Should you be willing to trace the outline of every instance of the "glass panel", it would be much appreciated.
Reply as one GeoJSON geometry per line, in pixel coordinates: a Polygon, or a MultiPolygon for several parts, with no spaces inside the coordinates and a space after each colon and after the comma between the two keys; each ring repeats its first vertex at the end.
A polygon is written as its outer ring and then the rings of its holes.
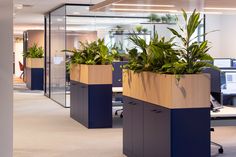
{"type": "Polygon", "coordinates": [[[65,7],[63,7],[51,13],[51,72],[50,70],[51,76],[51,98],[60,104],[66,107],[66,97],[65,88],[66,77],[65,57],[65,53],[61,51],[66,49],[65,48],[65,40],[66,42],[65,35],[65,20],[66,22],[65,15],[65,7]]]}
{"type": "Polygon", "coordinates": [[[50,97],[50,54],[49,47],[50,49],[49,40],[50,37],[49,34],[50,21],[49,16],[46,16],[46,31],[45,29],[46,33],[46,39],[45,37],[46,43],[45,51],[46,55],[45,54],[46,61],[46,65],[45,70],[46,68],[45,77],[45,95],[49,97],[50,97]]]}

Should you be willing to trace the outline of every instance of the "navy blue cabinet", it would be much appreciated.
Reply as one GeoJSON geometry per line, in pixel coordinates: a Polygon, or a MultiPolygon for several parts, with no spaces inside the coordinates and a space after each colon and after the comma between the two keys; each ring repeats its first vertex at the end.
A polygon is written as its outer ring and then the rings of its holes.
{"type": "Polygon", "coordinates": [[[133,99],[129,98],[128,100],[125,96],[125,100],[126,104],[124,106],[124,110],[123,114],[124,118],[123,124],[123,128],[125,128],[123,131],[123,153],[130,157],[143,157],[143,103],[140,101],[133,99]]]}
{"type": "Polygon", "coordinates": [[[124,103],[123,136],[123,153],[129,157],[210,157],[210,108],[171,109],[149,103],[132,98],[124,96],[124,103]]]}
{"type": "Polygon", "coordinates": [[[31,89],[32,90],[43,90],[43,87],[44,83],[43,85],[44,80],[43,75],[44,77],[44,69],[42,68],[30,68],[26,67],[26,84],[27,88],[31,89]]]}
{"type": "Polygon", "coordinates": [[[144,150],[144,157],[169,157],[171,156],[170,139],[171,141],[170,134],[170,110],[167,109],[159,106],[146,103],[144,106],[144,144],[143,142],[144,150]]]}
{"type": "Polygon", "coordinates": [[[91,85],[85,84],[71,80],[71,106],[70,113],[71,117],[82,124],[88,128],[108,128],[112,127],[112,85],[91,85]]]}

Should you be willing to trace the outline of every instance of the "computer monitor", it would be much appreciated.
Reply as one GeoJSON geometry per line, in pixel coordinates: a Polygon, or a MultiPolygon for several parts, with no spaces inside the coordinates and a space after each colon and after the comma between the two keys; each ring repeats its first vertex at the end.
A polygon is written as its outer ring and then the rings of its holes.
{"type": "Polygon", "coordinates": [[[236,94],[236,69],[222,69],[221,72],[221,88],[223,93],[226,94],[236,94]]]}
{"type": "Polygon", "coordinates": [[[218,67],[221,68],[231,68],[232,66],[232,59],[228,58],[218,58],[214,59],[214,60],[213,64],[218,67]]]}
{"type": "Polygon", "coordinates": [[[235,68],[236,68],[236,62],[235,58],[232,62],[232,67],[235,68]]]}

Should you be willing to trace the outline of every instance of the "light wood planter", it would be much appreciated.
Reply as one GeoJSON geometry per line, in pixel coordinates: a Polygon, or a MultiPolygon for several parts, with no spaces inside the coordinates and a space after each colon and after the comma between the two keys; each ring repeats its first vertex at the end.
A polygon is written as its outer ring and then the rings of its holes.
{"type": "Polygon", "coordinates": [[[26,67],[29,68],[44,68],[44,58],[26,58],[26,67]]]}
{"type": "Polygon", "coordinates": [[[201,157],[199,156],[210,157],[210,76],[206,74],[183,75],[179,81],[178,81],[174,75],[167,75],[148,72],[135,73],[129,70],[123,70],[123,77],[124,114],[123,125],[123,153],[128,157],[138,156],[147,157],[201,157]]]}
{"type": "Polygon", "coordinates": [[[71,97],[70,95],[71,101],[70,114],[72,118],[79,122],[88,128],[112,128],[112,65],[85,65],[79,64],[81,65],[72,65],[70,74],[71,82],[71,97]]]}
{"type": "Polygon", "coordinates": [[[26,84],[29,89],[34,90],[43,90],[44,83],[44,58],[26,58],[26,69],[25,73],[26,79],[26,84]]]}
{"type": "Polygon", "coordinates": [[[168,108],[200,108],[205,107],[210,108],[210,75],[206,74],[183,75],[179,81],[176,79],[175,75],[158,74],[150,72],[135,73],[129,70],[123,70],[123,95],[127,96],[144,101],[162,106],[168,108]]]}
{"type": "Polygon", "coordinates": [[[86,65],[80,64],[78,65],[72,65],[70,74],[70,78],[71,80],[87,84],[112,84],[112,65],[86,65]]]}

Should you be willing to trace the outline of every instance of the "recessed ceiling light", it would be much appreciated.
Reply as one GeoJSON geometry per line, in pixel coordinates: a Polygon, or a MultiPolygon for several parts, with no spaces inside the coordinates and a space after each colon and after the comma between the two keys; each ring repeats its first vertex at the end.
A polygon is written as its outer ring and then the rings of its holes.
{"type": "Polygon", "coordinates": [[[143,7],[167,7],[172,8],[176,6],[174,5],[158,5],[144,4],[130,4],[116,3],[111,4],[114,6],[133,6],[140,7],[138,6],[143,7]]]}
{"type": "Polygon", "coordinates": [[[229,11],[236,11],[236,8],[225,8],[211,7],[206,7],[203,9],[208,10],[221,10],[224,11],[222,10],[229,11]]]}
{"type": "Polygon", "coordinates": [[[111,11],[121,11],[136,12],[177,12],[177,10],[173,10],[159,9],[137,9],[123,8],[110,8],[111,11]]]}

